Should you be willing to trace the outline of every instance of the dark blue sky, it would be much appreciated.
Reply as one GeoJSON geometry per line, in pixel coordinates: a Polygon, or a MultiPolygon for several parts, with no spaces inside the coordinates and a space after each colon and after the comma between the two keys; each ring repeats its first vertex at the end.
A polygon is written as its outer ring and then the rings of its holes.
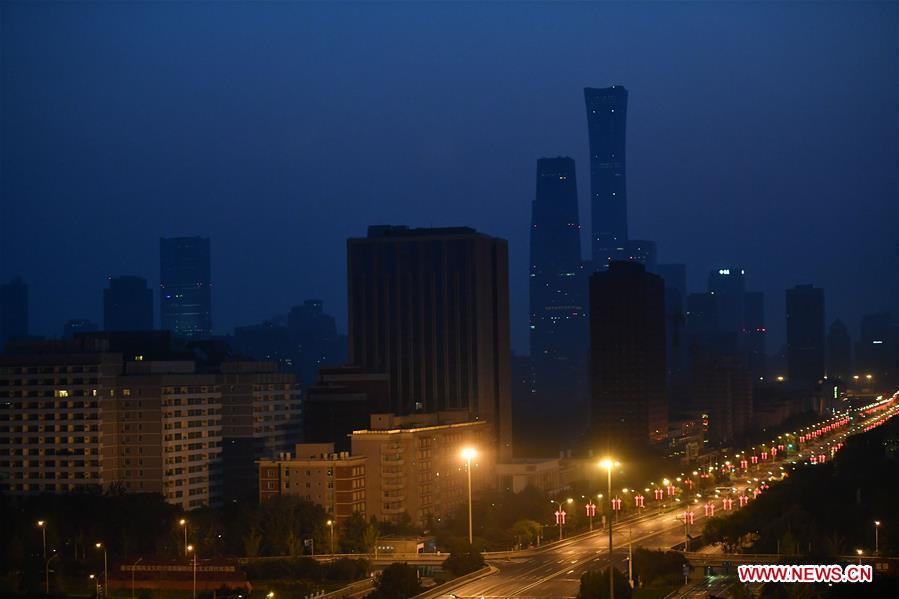
{"type": "Polygon", "coordinates": [[[661,261],[687,262],[691,289],[703,289],[708,269],[732,264],[746,268],[751,286],[766,291],[773,351],[783,338],[783,288],[805,281],[826,287],[828,318],[843,316],[855,334],[860,313],[894,306],[897,182],[897,4],[844,3],[263,3],[0,3],[2,194],[0,201],[0,278],[21,273],[31,286],[33,331],[57,336],[65,319],[82,316],[101,321],[101,290],[108,275],[139,274],[158,284],[158,236],[201,234],[212,237],[215,329],[220,332],[279,313],[308,297],[320,297],[345,327],[345,237],[364,234],[367,224],[466,225],[509,239],[512,259],[513,344],[526,350],[528,226],[537,157],[569,154],[577,160],[582,224],[589,223],[589,174],[582,87],[622,84],[630,90],[628,141],[631,236],[658,240],[661,261]]]}

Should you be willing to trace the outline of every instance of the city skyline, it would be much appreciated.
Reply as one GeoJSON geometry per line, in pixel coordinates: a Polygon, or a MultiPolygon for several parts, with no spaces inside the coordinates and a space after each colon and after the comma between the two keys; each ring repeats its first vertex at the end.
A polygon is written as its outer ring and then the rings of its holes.
{"type": "MultiPolygon", "coordinates": [[[[734,9],[666,7],[673,33],[654,31],[655,15],[637,7],[565,7],[584,18],[584,25],[566,24],[566,34],[591,26],[606,34],[597,41],[562,44],[560,52],[581,56],[553,79],[552,91],[525,83],[527,100],[490,124],[500,112],[477,95],[451,106],[455,132],[421,111],[433,107],[445,83],[411,92],[422,103],[416,134],[394,119],[408,78],[399,74],[395,90],[340,126],[318,100],[332,97],[344,84],[319,70],[310,72],[311,91],[299,93],[288,65],[302,63],[277,20],[303,14],[303,7],[292,6],[254,12],[247,21],[238,6],[220,17],[221,32],[209,34],[210,47],[227,50],[223,57],[190,58],[180,70],[157,69],[168,50],[129,46],[117,64],[114,51],[83,69],[111,69],[109,81],[90,86],[65,78],[54,84],[72,97],[59,117],[72,118],[62,130],[65,143],[50,149],[41,137],[20,137],[53,88],[15,67],[6,72],[5,123],[9,142],[21,145],[42,164],[82,143],[89,151],[53,177],[66,193],[31,178],[6,151],[3,170],[14,174],[4,185],[0,246],[0,281],[21,273],[29,285],[33,332],[59,336],[64,321],[79,318],[102,321],[97,295],[107,276],[125,272],[158,281],[152,245],[159,236],[196,235],[213,238],[214,329],[218,334],[269,317],[306,297],[321,297],[345,331],[345,292],[339,276],[343,240],[381,221],[425,226],[466,225],[510,241],[512,344],[518,354],[527,350],[527,238],[533,162],[538,156],[569,155],[579,164],[583,179],[578,193],[581,223],[590,222],[586,123],[583,112],[583,87],[621,84],[629,90],[628,136],[629,236],[658,242],[658,261],[687,264],[688,291],[700,290],[705,273],[724,264],[742,264],[765,297],[770,351],[778,351],[785,341],[783,290],[807,282],[827,292],[827,322],[839,316],[856,335],[863,315],[893,307],[895,277],[872,277],[885,258],[893,264],[895,170],[877,166],[895,164],[893,59],[895,10],[880,5],[852,7],[738,7],[734,9]],[[186,85],[208,103],[211,90],[232,90],[215,70],[197,70],[234,61],[236,77],[261,72],[255,103],[269,118],[236,101],[232,91],[207,116],[254,125],[243,154],[235,150],[235,130],[213,131],[204,117],[187,129],[186,148],[205,149],[186,162],[181,152],[164,153],[166,135],[196,106],[169,94],[155,96],[168,118],[133,115],[109,105],[106,99],[153,91],[160,85],[186,85]],[[377,157],[352,179],[367,182],[363,193],[328,158],[343,154],[349,140],[314,127],[267,91],[276,81],[299,106],[318,106],[334,133],[353,125],[360,152],[380,136],[386,122],[399,128],[394,158],[407,174],[400,186],[377,157]],[[108,189],[94,189],[83,177],[113,158],[107,147],[86,136],[83,103],[93,99],[117,121],[130,118],[143,142],[136,151],[148,160],[128,163],[121,174],[141,183],[135,188],[112,176],[108,189]],[[54,210],[75,227],[97,222],[105,235],[73,249],[55,222],[44,232],[58,240],[58,250],[28,245],[30,228],[8,224],[35,221],[35,210],[54,210]],[[220,33],[241,30],[275,39],[278,47],[239,59],[228,52],[220,33]],[[494,176],[458,176],[483,171],[464,157],[482,144],[466,123],[476,123],[497,162],[494,176]],[[670,56],[639,49],[627,34],[653,32],[679,49],[670,56]],[[793,41],[758,48],[748,37],[773,23],[791,33],[793,41]],[[625,64],[588,65],[587,59],[614,42],[621,46],[625,64]],[[276,122],[298,133],[312,132],[317,154],[273,131],[276,122]],[[842,110],[856,89],[866,89],[866,110],[847,115],[842,110]],[[678,46],[691,25],[710,37],[701,44],[678,46]],[[724,62],[741,84],[732,92],[717,80],[724,62]],[[750,62],[724,39],[730,34],[757,51],[750,62]],[[695,52],[708,43],[722,48],[718,58],[692,61],[695,52]],[[840,139],[840,169],[819,173],[816,165],[836,161],[833,139],[840,139]],[[69,288],[67,309],[51,308],[58,288],[69,288]],[[136,67],[149,77],[145,85],[121,78],[136,67]],[[700,13],[715,16],[720,26],[692,25],[700,13]],[[852,32],[834,29],[835,15],[858,25],[852,32]],[[677,78],[659,74],[679,59],[684,65],[677,78]],[[112,193],[124,198],[111,213],[103,210],[112,193]],[[815,212],[798,212],[810,197],[817,199],[815,212]],[[186,74],[198,75],[210,88],[185,81],[186,74]],[[248,220],[243,206],[257,205],[262,209],[248,220]],[[336,207],[348,217],[337,222],[329,218],[336,207]],[[272,58],[272,68],[258,68],[261,57],[272,58]],[[815,106],[795,119],[798,104],[815,106]],[[622,32],[608,31],[609,19],[622,25],[622,32]],[[313,165],[317,176],[295,179],[313,165]],[[821,28],[832,37],[826,45],[818,39],[821,28]],[[282,274],[286,262],[297,276],[282,274]]],[[[441,43],[469,35],[494,63],[522,44],[521,32],[490,38],[472,17],[496,15],[497,8],[485,7],[453,17],[442,8],[416,6],[375,14],[376,21],[403,13],[422,30],[403,28],[396,47],[373,57],[381,65],[409,66],[409,53],[435,14],[450,20],[441,43]]],[[[97,33],[95,44],[110,49],[123,42],[106,28],[107,19],[142,27],[166,17],[164,7],[134,7],[110,16],[97,7],[77,16],[63,7],[58,27],[86,25],[97,33]]],[[[32,53],[21,35],[49,33],[32,8],[17,5],[3,9],[30,26],[4,34],[4,53],[36,71],[77,52],[60,41],[44,58],[32,53]]],[[[465,57],[449,58],[439,43],[423,47],[440,72],[470,91],[481,69],[465,57]]],[[[564,36],[538,28],[548,9],[537,5],[516,15],[516,23],[551,45],[564,36]]],[[[197,7],[186,11],[180,25],[165,21],[173,38],[195,44],[195,24],[207,14],[197,7]]],[[[372,33],[365,8],[327,8],[368,41],[372,33]]],[[[111,144],[132,143],[100,125],[90,134],[111,144]]],[[[335,50],[322,36],[310,36],[303,47],[335,50]]],[[[358,75],[360,65],[337,53],[337,60],[358,75]]],[[[359,166],[362,155],[354,151],[340,163],[359,166]]],[[[500,78],[503,88],[520,80],[514,71],[500,78]]],[[[582,227],[582,247],[589,246],[589,227],[582,227]]]]}

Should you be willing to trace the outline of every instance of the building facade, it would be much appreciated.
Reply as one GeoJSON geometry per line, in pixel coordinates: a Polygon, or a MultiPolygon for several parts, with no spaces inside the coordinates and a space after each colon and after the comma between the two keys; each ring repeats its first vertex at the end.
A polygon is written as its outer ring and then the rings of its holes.
{"type": "Polygon", "coordinates": [[[793,383],[814,383],[823,377],[825,372],[825,314],[824,293],[822,289],[809,285],[799,285],[786,291],[787,358],[788,366],[788,380],[793,383]]]}
{"type": "Polygon", "coordinates": [[[411,229],[397,226],[370,226],[367,237],[348,239],[348,318],[350,363],[370,372],[385,373],[389,378],[391,412],[398,414],[466,409],[472,418],[489,422],[500,452],[511,454],[510,356],[507,242],[466,228],[411,229]]]}
{"type": "Polygon", "coordinates": [[[608,270],[595,273],[590,280],[590,322],[592,395],[591,412],[591,436],[595,449],[621,455],[637,453],[647,445],[663,441],[667,435],[666,363],[666,338],[663,281],[657,276],[646,272],[642,265],[630,262],[613,262],[608,270]]]}
{"type": "Polygon", "coordinates": [[[109,277],[109,286],[103,292],[104,331],[145,331],[154,329],[153,312],[153,292],[147,285],[146,279],[136,276],[109,277]]]}
{"type": "Polygon", "coordinates": [[[305,443],[295,445],[293,453],[283,453],[275,457],[262,459],[257,462],[259,479],[258,484],[260,502],[275,496],[284,495],[297,496],[320,505],[339,522],[357,513],[366,514],[366,471],[369,459],[365,456],[352,456],[347,452],[335,452],[333,443],[305,443]]]}
{"type": "Polygon", "coordinates": [[[367,457],[366,484],[366,513],[381,520],[398,521],[407,513],[417,525],[425,525],[431,517],[438,518],[449,513],[467,501],[467,481],[466,464],[460,455],[463,448],[472,447],[479,449],[479,455],[472,463],[473,484],[480,488],[493,483],[494,453],[489,449],[493,444],[491,427],[484,421],[469,421],[467,411],[399,416],[388,414],[373,414],[370,429],[354,431],[351,437],[352,456],[367,457]]]}
{"type": "Polygon", "coordinates": [[[171,331],[176,338],[204,338],[210,336],[212,329],[211,306],[211,271],[210,242],[209,238],[193,237],[160,238],[160,308],[161,328],[171,331]]]}
{"type": "Polygon", "coordinates": [[[590,158],[591,188],[591,240],[592,258],[595,268],[600,269],[619,257],[628,240],[627,216],[626,159],[626,123],[628,91],[622,86],[617,85],[607,88],[588,88],[584,89],[587,115],[590,158]]]}

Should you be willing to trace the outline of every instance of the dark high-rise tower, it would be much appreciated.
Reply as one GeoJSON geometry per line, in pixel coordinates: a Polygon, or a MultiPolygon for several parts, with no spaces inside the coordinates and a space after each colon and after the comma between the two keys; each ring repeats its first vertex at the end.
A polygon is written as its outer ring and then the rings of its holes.
{"type": "Polygon", "coordinates": [[[304,387],[309,388],[316,382],[319,368],[326,366],[337,366],[345,358],[340,336],[338,335],[334,317],[324,312],[322,300],[308,299],[301,305],[292,307],[288,316],[287,329],[290,342],[295,353],[297,362],[295,370],[304,387]]]}
{"type": "Polygon", "coordinates": [[[828,332],[827,341],[828,362],[827,367],[827,373],[829,377],[844,380],[844,381],[851,380],[852,372],[851,343],[851,338],[847,327],[840,319],[836,319],[831,325],[828,332]]]}
{"type": "Polygon", "coordinates": [[[534,370],[533,431],[527,431],[530,445],[539,445],[533,439],[547,440],[545,450],[557,451],[564,442],[573,439],[570,414],[585,410],[586,382],[584,374],[586,369],[587,324],[585,304],[586,284],[582,275],[582,269],[575,162],[569,157],[541,158],[537,161],[536,192],[531,211],[529,292],[530,298],[530,344],[534,370]]]}
{"type": "Polygon", "coordinates": [[[104,331],[144,331],[153,329],[153,297],[152,290],[148,288],[146,279],[136,276],[109,277],[109,288],[103,291],[104,321],[104,331]]]}
{"type": "Polygon", "coordinates": [[[6,342],[15,339],[25,338],[28,334],[28,288],[21,277],[15,277],[8,283],[0,284],[0,351],[2,351],[6,342]]]}
{"type": "Polygon", "coordinates": [[[786,291],[787,347],[788,377],[792,382],[813,383],[820,379],[825,374],[825,315],[823,290],[810,285],[799,285],[786,291]]]}
{"type": "Polygon", "coordinates": [[[629,262],[613,262],[607,271],[598,271],[590,277],[590,324],[592,392],[591,419],[592,439],[596,449],[613,452],[617,455],[633,454],[651,443],[663,440],[667,435],[666,368],[666,341],[664,295],[664,282],[657,276],[646,272],[641,264],[629,262]]]}
{"type": "Polygon", "coordinates": [[[764,302],[764,294],[760,292],[746,292],[744,298],[744,316],[743,351],[745,358],[745,364],[754,379],[765,376],[766,370],[766,344],[767,328],[765,323],[764,302]]]}
{"type": "Polygon", "coordinates": [[[208,337],[211,333],[211,285],[210,242],[208,238],[194,237],[160,238],[160,306],[161,328],[172,331],[176,337],[189,338],[197,338],[208,337]]]}
{"type": "Polygon", "coordinates": [[[510,357],[507,242],[464,227],[415,229],[399,226],[372,226],[366,238],[352,238],[347,241],[349,361],[367,371],[386,373],[389,379],[391,408],[395,413],[467,409],[472,417],[489,421],[503,456],[508,456],[511,450],[510,357]]]}
{"type": "Polygon", "coordinates": [[[611,260],[616,259],[625,248],[628,237],[627,217],[626,170],[625,152],[627,103],[628,91],[620,85],[607,88],[584,88],[588,126],[591,178],[591,241],[592,259],[596,268],[601,269],[611,260]]]}

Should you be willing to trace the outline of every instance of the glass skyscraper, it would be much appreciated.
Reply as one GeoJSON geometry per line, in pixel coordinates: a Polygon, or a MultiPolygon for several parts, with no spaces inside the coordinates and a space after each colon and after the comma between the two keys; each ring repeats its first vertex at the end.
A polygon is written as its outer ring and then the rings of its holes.
{"type": "Polygon", "coordinates": [[[596,268],[605,268],[608,263],[626,251],[628,235],[627,227],[626,163],[625,159],[626,121],[628,91],[623,87],[618,85],[607,88],[585,88],[590,156],[591,182],[591,241],[592,259],[596,268]]]}
{"type": "Polygon", "coordinates": [[[174,336],[184,338],[203,338],[211,335],[211,287],[210,242],[208,238],[194,237],[160,238],[160,311],[162,328],[171,331],[174,336]]]}

